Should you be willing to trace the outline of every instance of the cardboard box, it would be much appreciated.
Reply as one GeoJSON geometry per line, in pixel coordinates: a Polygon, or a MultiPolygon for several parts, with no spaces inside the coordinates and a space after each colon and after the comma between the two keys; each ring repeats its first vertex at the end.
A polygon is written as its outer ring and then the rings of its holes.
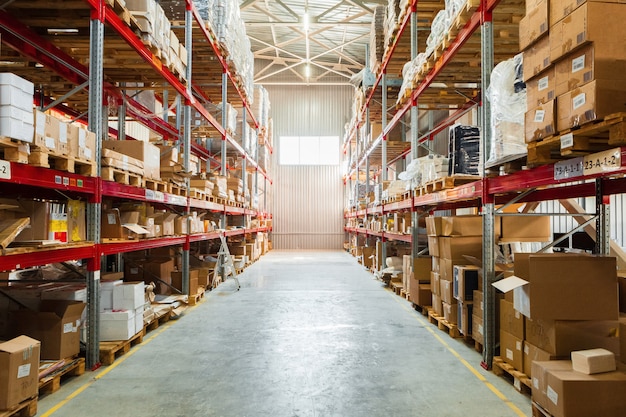
{"type": "Polygon", "coordinates": [[[78,145],[77,158],[89,161],[93,161],[95,157],[96,138],[94,133],[90,131],[85,127],[81,125],[78,125],[78,145]]]}
{"type": "Polygon", "coordinates": [[[475,266],[469,265],[463,266],[459,265],[455,265],[453,275],[454,279],[453,284],[453,288],[454,298],[460,301],[472,301],[474,291],[479,289],[479,268],[475,266]]]}
{"type": "Polygon", "coordinates": [[[548,361],[556,359],[556,357],[545,351],[533,345],[527,341],[524,341],[524,354],[523,365],[524,369],[523,371],[528,377],[532,377],[532,361],[548,361]]]}
{"type": "Polygon", "coordinates": [[[416,280],[421,281],[427,281],[430,279],[430,275],[432,262],[432,258],[429,256],[421,256],[413,259],[413,272],[416,280]]]}
{"type": "Polygon", "coordinates": [[[532,109],[537,106],[544,104],[556,99],[557,95],[556,90],[557,86],[556,67],[553,64],[544,71],[526,82],[527,106],[528,110],[532,109]]]}
{"type": "Polygon", "coordinates": [[[556,357],[563,358],[569,358],[572,351],[596,348],[600,347],[619,354],[620,344],[616,332],[619,325],[616,320],[602,321],[567,321],[537,320],[525,319],[525,337],[528,342],[556,357]]]}
{"type": "Polygon", "coordinates": [[[513,308],[513,303],[505,300],[500,300],[500,329],[520,339],[524,339],[524,316],[513,308]]]}
{"type": "Polygon", "coordinates": [[[442,301],[447,303],[452,304],[456,301],[453,296],[453,285],[452,281],[441,279],[440,282],[440,294],[442,301]]]}
{"type": "MultiPolygon", "coordinates": [[[[525,113],[525,142],[529,143],[540,140],[553,135],[556,133],[556,116],[555,114],[556,100],[552,100],[544,104],[539,105],[531,109],[525,113]]],[[[527,218],[522,219],[526,220],[527,218]]]]}
{"type": "Polygon", "coordinates": [[[544,0],[535,3],[534,5],[519,22],[519,46],[520,50],[523,50],[529,46],[542,36],[548,33],[549,25],[548,13],[549,11],[548,0],[544,0]]]}
{"type": "Polygon", "coordinates": [[[194,268],[191,270],[197,270],[198,274],[198,286],[204,288],[204,289],[208,289],[210,288],[211,280],[212,268],[204,267],[200,267],[198,268],[194,268]]]}
{"type": "Polygon", "coordinates": [[[432,293],[439,296],[441,294],[440,289],[440,278],[441,280],[440,274],[435,272],[431,272],[430,277],[431,275],[431,279],[430,284],[432,293]]]}
{"type": "Polygon", "coordinates": [[[575,351],[571,353],[572,366],[574,371],[584,373],[589,375],[607,372],[611,372],[617,369],[614,353],[601,348],[578,351],[575,351]]]}
{"type": "MultiPolygon", "coordinates": [[[[427,235],[430,236],[438,236],[442,235],[442,217],[438,217],[430,216],[426,218],[426,225],[427,235]]],[[[433,255],[436,256],[438,255],[433,255]]]]}
{"type": "MultiPolygon", "coordinates": [[[[109,280],[105,280],[101,279],[100,294],[100,311],[111,310],[113,309],[113,291],[114,287],[123,283],[122,279],[109,280]]],[[[140,268],[135,268],[138,270],[140,268]]],[[[123,279],[123,273],[122,276],[123,279]]]]}
{"type": "Polygon", "coordinates": [[[625,68],[616,58],[609,62],[599,60],[610,58],[602,55],[604,50],[600,44],[597,49],[600,54],[598,63],[596,61],[595,44],[588,44],[575,51],[571,52],[555,65],[555,86],[556,96],[562,95],[587,83],[592,81],[597,78],[602,79],[620,79],[620,74],[615,70],[620,70],[623,75],[625,68]],[[595,71],[596,66],[599,71],[595,71]]]}
{"type": "Polygon", "coordinates": [[[143,264],[144,273],[143,274],[143,279],[145,283],[154,282],[158,285],[158,294],[171,294],[171,289],[167,284],[171,285],[171,275],[175,268],[174,259],[153,259],[143,264]]]}
{"type": "Polygon", "coordinates": [[[106,311],[100,313],[100,341],[118,341],[127,340],[136,334],[135,327],[135,310],[125,310],[121,311],[106,311]]]}
{"type": "Polygon", "coordinates": [[[615,258],[606,256],[595,256],[560,254],[515,254],[515,277],[507,278],[494,284],[497,289],[502,282],[505,287],[511,284],[516,288],[514,294],[515,308],[527,317],[548,320],[616,320],[618,316],[616,264],[615,258]],[[527,284],[522,283],[526,278],[527,284]],[[559,294],[558,298],[553,296],[559,294]]]}
{"type": "Polygon", "coordinates": [[[133,310],[145,306],[145,291],[144,287],[145,285],[143,281],[139,282],[125,282],[119,285],[113,285],[113,310],[133,310]]]}
{"type": "Polygon", "coordinates": [[[435,314],[439,316],[443,316],[443,307],[441,298],[438,295],[432,294],[432,307],[435,314]]]}
{"type": "Polygon", "coordinates": [[[522,216],[505,216],[501,217],[501,225],[502,234],[500,242],[544,242],[552,240],[550,221],[550,216],[522,216]]]}
{"type": "Polygon", "coordinates": [[[472,303],[464,302],[459,302],[457,305],[457,313],[458,311],[457,323],[459,330],[463,335],[467,336],[471,336],[472,332],[472,325],[473,305],[472,303]]]}
{"type": "Polygon", "coordinates": [[[441,217],[441,236],[482,236],[482,216],[477,216],[469,215],[467,216],[451,216],[441,217]]]}
{"type": "Polygon", "coordinates": [[[10,409],[17,405],[23,401],[38,395],[38,373],[40,357],[40,342],[27,336],[20,336],[0,344],[0,410],[10,409]]]}
{"type": "MultiPolygon", "coordinates": [[[[186,294],[193,295],[197,294],[199,281],[198,277],[199,271],[196,269],[191,269],[189,273],[189,292],[186,294]]],[[[177,289],[182,291],[182,281],[183,277],[182,272],[178,271],[174,271],[176,272],[172,272],[172,285],[177,289]]]]}
{"type": "Polygon", "coordinates": [[[523,52],[523,78],[525,82],[541,73],[549,67],[551,63],[550,54],[550,37],[543,37],[523,52]]]}
{"type": "Polygon", "coordinates": [[[440,252],[442,257],[451,260],[463,260],[464,255],[472,256],[480,258],[482,255],[482,236],[474,236],[470,237],[462,236],[457,237],[439,237],[441,245],[440,252]]]}
{"type": "Polygon", "coordinates": [[[622,370],[593,375],[588,375],[574,371],[570,361],[533,362],[533,400],[537,401],[552,417],[586,417],[590,416],[619,417],[626,415],[626,398],[623,394],[626,390],[626,374],[622,370]],[[537,388],[535,388],[535,379],[537,379],[537,388]]]}
{"type": "Polygon", "coordinates": [[[160,225],[161,231],[162,236],[170,236],[175,234],[175,227],[174,222],[177,217],[177,215],[173,213],[160,213],[160,215],[155,218],[155,225],[160,225]]]}
{"type": "Polygon", "coordinates": [[[443,308],[444,318],[447,321],[451,324],[457,324],[458,316],[458,310],[457,303],[450,304],[445,302],[442,303],[443,308]]]}
{"type": "Polygon", "coordinates": [[[101,237],[104,239],[123,239],[125,236],[121,221],[119,209],[104,210],[102,214],[101,225],[101,237]]]}
{"type": "Polygon", "coordinates": [[[449,281],[453,281],[454,277],[454,270],[455,262],[459,263],[466,263],[462,260],[453,261],[449,259],[443,258],[439,258],[439,273],[441,278],[449,281]]]}
{"type": "Polygon", "coordinates": [[[587,2],[576,9],[565,18],[556,23],[550,28],[549,41],[551,49],[550,54],[551,61],[555,62],[575,49],[589,42],[600,43],[610,45],[614,49],[616,57],[623,57],[625,48],[621,41],[626,35],[626,27],[623,23],[624,10],[623,5],[600,2],[587,2]]]}
{"type": "Polygon", "coordinates": [[[482,315],[477,315],[475,309],[472,317],[472,338],[477,342],[484,345],[484,334],[483,319],[482,315]]]}
{"type": "Polygon", "coordinates": [[[130,140],[105,140],[103,143],[103,148],[110,149],[139,160],[143,162],[144,170],[144,178],[160,180],[160,151],[158,147],[146,141],[130,140]]]}
{"type": "Polygon", "coordinates": [[[597,79],[593,81],[557,97],[557,131],[563,131],[571,128],[575,128],[590,122],[603,119],[607,116],[614,113],[626,111],[626,82],[623,80],[605,80],[597,79]]]}
{"type": "Polygon", "coordinates": [[[553,26],[564,18],[569,15],[580,6],[587,3],[597,2],[608,3],[624,3],[624,0],[550,0],[549,3],[550,7],[549,14],[549,22],[550,26],[553,26]]]}
{"type": "Polygon", "coordinates": [[[523,371],[523,339],[516,337],[501,329],[500,332],[500,355],[504,361],[512,366],[519,371],[523,371]]]}
{"type": "Polygon", "coordinates": [[[474,291],[473,294],[473,301],[474,307],[473,314],[478,315],[482,318],[484,310],[483,297],[483,292],[481,291],[474,291]]]}
{"type": "Polygon", "coordinates": [[[428,236],[428,242],[429,254],[434,257],[438,257],[441,256],[439,248],[439,238],[435,236],[428,236]]]}
{"type": "Polygon", "coordinates": [[[424,307],[430,306],[432,302],[431,284],[420,283],[415,281],[411,284],[410,291],[410,298],[411,302],[419,306],[424,307]]]}
{"type": "Polygon", "coordinates": [[[14,334],[23,334],[41,341],[41,359],[57,360],[62,359],[78,354],[80,350],[80,335],[79,330],[81,323],[81,316],[86,304],[81,302],[57,300],[42,301],[39,312],[28,310],[19,310],[14,312],[14,334]]]}

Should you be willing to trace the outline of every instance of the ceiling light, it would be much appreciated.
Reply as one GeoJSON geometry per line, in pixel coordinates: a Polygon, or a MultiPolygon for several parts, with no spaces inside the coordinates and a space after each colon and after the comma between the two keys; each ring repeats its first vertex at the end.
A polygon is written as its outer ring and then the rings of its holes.
{"type": "Polygon", "coordinates": [[[307,32],[309,31],[309,26],[310,22],[309,20],[309,16],[308,12],[305,12],[303,16],[303,23],[304,31],[307,32]]]}
{"type": "Polygon", "coordinates": [[[57,34],[74,34],[79,32],[79,30],[74,28],[49,28],[51,29],[47,29],[48,34],[54,35],[57,34]]]}
{"type": "Polygon", "coordinates": [[[305,69],[305,74],[306,78],[309,78],[311,75],[311,69],[309,64],[306,64],[305,69]]]}

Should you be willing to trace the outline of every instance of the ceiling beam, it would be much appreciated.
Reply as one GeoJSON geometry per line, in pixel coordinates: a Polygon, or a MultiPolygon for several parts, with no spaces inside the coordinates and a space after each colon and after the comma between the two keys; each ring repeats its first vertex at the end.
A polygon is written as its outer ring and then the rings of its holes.
{"type": "Polygon", "coordinates": [[[296,19],[300,19],[301,16],[299,15],[295,12],[293,10],[280,0],[273,0],[278,4],[290,14],[296,18],[296,19]]]}
{"type": "Polygon", "coordinates": [[[244,10],[249,7],[253,5],[260,0],[245,0],[244,2],[240,4],[240,10],[244,10]]]}
{"type": "MultiPolygon", "coordinates": [[[[318,27],[335,28],[338,26],[360,27],[367,28],[371,28],[371,22],[346,22],[342,23],[332,22],[321,22],[311,21],[309,24],[310,27],[318,27]]],[[[251,22],[246,22],[245,25],[252,28],[259,27],[285,27],[298,26],[303,24],[298,21],[265,22],[261,21],[255,21],[251,22]]]]}
{"type": "Polygon", "coordinates": [[[346,0],[346,2],[358,7],[370,14],[373,14],[374,12],[373,10],[368,7],[360,0],[346,0]]]}

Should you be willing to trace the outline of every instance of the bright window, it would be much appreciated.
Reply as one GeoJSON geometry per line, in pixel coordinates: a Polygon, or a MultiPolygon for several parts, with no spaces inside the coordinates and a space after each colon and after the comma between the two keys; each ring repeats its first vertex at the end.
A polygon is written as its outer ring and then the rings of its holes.
{"type": "Polygon", "coordinates": [[[284,136],[280,138],[279,160],[281,165],[339,165],[340,151],[339,137],[333,136],[326,136],[322,137],[312,136],[284,136]]]}

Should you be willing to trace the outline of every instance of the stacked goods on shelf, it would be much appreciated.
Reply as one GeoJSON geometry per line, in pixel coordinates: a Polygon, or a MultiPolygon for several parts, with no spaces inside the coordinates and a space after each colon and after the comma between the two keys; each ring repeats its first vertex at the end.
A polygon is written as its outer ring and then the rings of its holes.
{"type": "Polygon", "coordinates": [[[234,201],[240,203],[244,202],[243,183],[242,179],[238,178],[231,178],[233,177],[227,179],[228,198],[230,201],[234,201]]]}
{"type": "MultiPolygon", "coordinates": [[[[388,4],[386,9],[384,25],[384,48],[391,44],[397,31],[397,24],[401,10],[400,7],[401,0],[388,0],[388,4]]],[[[406,5],[404,9],[408,8],[406,5]]]]}
{"type": "Polygon", "coordinates": [[[458,125],[454,125],[449,128],[450,141],[449,142],[449,175],[457,174],[479,175],[480,151],[480,132],[479,127],[458,125]]]}
{"type": "Polygon", "coordinates": [[[216,175],[211,175],[210,178],[214,185],[213,192],[213,196],[224,199],[228,199],[228,178],[224,176],[216,175]]]}
{"type": "Polygon", "coordinates": [[[370,54],[369,58],[369,68],[374,74],[378,74],[385,50],[385,34],[386,6],[375,6],[373,16],[371,27],[369,49],[370,54]]]}
{"type": "Polygon", "coordinates": [[[413,88],[413,84],[425,62],[427,61],[428,57],[425,52],[421,52],[423,53],[418,53],[416,57],[412,60],[406,63],[403,67],[402,73],[403,81],[397,100],[397,104],[401,104],[410,94],[413,88]]]}
{"type": "Polygon", "coordinates": [[[406,170],[398,175],[400,179],[407,182],[407,189],[414,189],[425,184],[447,176],[449,171],[449,159],[440,155],[432,154],[414,160],[407,166],[406,170]]]}
{"type": "Polygon", "coordinates": [[[112,341],[127,340],[143,330],[144,322],[144,314],[146,303],[146,294],[144,282],[125,282],[120,279],[102,282],[100,309],[100,341],[112,341]]]}
{"type": "MultiPolygon", "coordinates": [[[[34,84],[11,73],[0,73],[0,135],[2,139],[7,138],[16,140],[27,143],[32,143],[34,131],[33,104],[34,84]]],[[[25,151],[21,152],[28,154],[28,145],[26,145],[25,151]]],[[[19,158],[16,162],[25,162],[23,158],[19,158]]]]}
{"type": "MultiPolygon", "coordinates": [[[[482,254],[482,220],[480,216],[457,216],[455,217],[427,217],[426,222],[429,252],[432,257],[431,289],[432,293],[432,306],[436,315],[443,316],[452,324],[457,324],[459,311],[458,299],[454,297],[454,278],[455,266],[468,266],[468,261],[465,256],[481,258],[482,254]]],[[[460,298],[467,303],[471,297],[464,291],[460,298]]],[[[462,316],[462,322],[468,319],[462,316]]],[[[495,234],[500,234],[498,229],[495,234]]],[[[463,279],[464,275],[457,278],[463,279]]]]}
{"type": "Polygon", "coordinates": [[[524,52],[524,79],[527,83],[528,93],[528,111],[526,115],[525,139],[527,143],[535,142],[603,118],[613,113],[625,111],[626,85],[623,78],[626,49],[618,40],[624,32],[621,16],[624,10],[624,4],[588,2],[575,4],[564,0],[557,0],[549,3],[545,0],[527,3],[526,17],[520,22],[520,47],[524,52]]]}
{"type": "Polygon", "coordinates": [[[268,138],[269,119],[269,114],[271,107],[268,91],[261,85],[256,84],[254,87],[254,98],[251,109],[257,120],[259,129],[259,135],[258,137],[260,145],[264,145],[264,140],[268,138]]]}
{"type": "MultiPolygon", "coordinates": [[[[143,165],[143,176],[145,179],[160,180],[160,162],[161,158],[159,148],[147,141],[125,140],[105,140],[102,145],[104,149],[108,149],[123,155],[121,163],[132,158],[139,162],[143,165]]],[[[125,172],[130,164],[123,164],[115,167],[125,172]]],[[[112,158],[110,162],[116,162],[112,158]]],[[[105,153],[103,151],[103,158],[105,153]]]]}
{"type": "Polygon", "coordinates": [[[432,296],[430,276],[432,265],[432,258],[429,256],[424,256],[415,258],[411,266],[411,256],[408,256],[408,261],[405,254],[405,260],[409,265],[410,271],[406,271],[409,273],[408,286],[409,287],[404,289],[409,293],[411,302],[423,308],[428,307],[432,305],[432,296]]]}
{"type": "MultiPolygon", "coordinates": [[[[0,375],[0,410],[6,410],[13,409],[21,403],[38,395],[38,373],[40,357],[40,342],[27,336],[19,336],[0,344],[0,367],[4,370],[0,375]]],[[[12,412],[6,415],[13,415],[12,412]]]]}
{"type": "Polygon", "coordinates": [[[253,100],[253,70],[254,60],[249,39],[246,33],[245,24],[241,18],[240,14],[239,3],[235,0],[215,0],[214,7],[209,10],[218,42],[225,52],[227,60],[237,76],[244,94],[251,103],[253,100]]]}
{"type": "MultiPolygon", "coordinates": [[[[474,293],[482,289],[482,280],[479,273],[479,268],[473,265],[455,265],[453,272],[453,295],[457,303],[456,320],[451,322],[457,324],[461,334],[468,336],[472,335],[474,300],[474,293]]],[[[451,316],[455,313],[451,311],[451,316]]]]}
{"type": "Polygon", "coordinates": [[[527,152],[525,143],[523,139],[524,123],[524,117],[526,110],[526,87],[521,80],[522,68],[522,58],[521,54],[500,63],[493,70],[491,76],[491,83],[487,92],[487,96],[491,104],[491,120],[490,124],[491,134],[491,141],[487,164],[491,165],[524,156],[527,152]]]}

